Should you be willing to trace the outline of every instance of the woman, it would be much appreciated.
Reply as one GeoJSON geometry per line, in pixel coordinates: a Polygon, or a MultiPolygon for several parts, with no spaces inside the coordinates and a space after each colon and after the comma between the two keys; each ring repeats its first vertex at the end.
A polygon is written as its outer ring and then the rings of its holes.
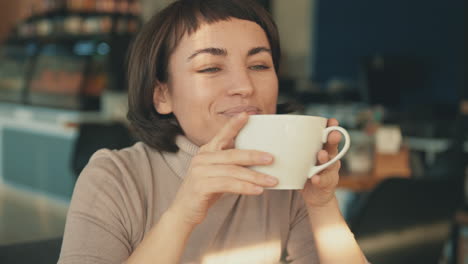
{"type": "MultiPolygon", "coordinates": [[[[340,214],[334,192],[338,179],[339,163],[308,181],[302,192],[263,190],[278,183],[277,179],[250,170],[246,166],[271,164],[275,160],[270,154],[257,151],[238,150],[233,148],[234,139],[247,121],[250,114],[276,114],[278,90],[279,41],[276,27],[267,12],[250,0],[180,0],[158,13],[143,28],[134,43],[129,62],[129,119],[142,141],[131,147],[120,151],[101,150],[94,155],[80,176],[74,192],[67,221],[60,263],[235,263],[274,263],[284,260],[294,263],[366,263],[365,258],[340,214]]],[[[319,162],[323,163],[336,153],[340,135],[331,133],[327,146],[319,154],[319,162]]],[[[328,125],[338,125],[337,120],[331,119],[328,125]]]]}

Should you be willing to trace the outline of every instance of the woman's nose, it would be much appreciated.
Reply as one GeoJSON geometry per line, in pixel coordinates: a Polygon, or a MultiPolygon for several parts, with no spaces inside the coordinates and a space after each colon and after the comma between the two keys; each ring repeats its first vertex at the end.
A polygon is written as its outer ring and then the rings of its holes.
{"type": "Polygon", "coordinates": [[[232,76],[231,86],[228,91],[229,95],[239,95],[242,97],[247,97],[253,94],[253,93],[255,89],[254,84],[250,75],[249,74],[248,69],[244,70],[242,70],[237,72],[237,73],[232,76]]]}

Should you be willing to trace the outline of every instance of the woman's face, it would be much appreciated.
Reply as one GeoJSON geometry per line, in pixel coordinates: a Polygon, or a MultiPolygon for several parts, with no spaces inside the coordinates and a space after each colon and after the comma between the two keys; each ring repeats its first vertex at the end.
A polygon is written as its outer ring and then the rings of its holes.
{"type": "Polygon", "coordinates": [[[263,29],[255,22],[233,18],[229,20],[201,25],[198,30],[189,36],[185,34],[169,60],[169,79],[167,83],[158,85],[160,89],[155,89],[154,100],[157,111],[162,114],[174,113],[185,134],[191,141],[200,146],[208,143],[211,139],[229,119],[239,113],[244,112],[251,114],[275,114],[278,92],[278,82],[272,59],[269,42],[263,29]]]}

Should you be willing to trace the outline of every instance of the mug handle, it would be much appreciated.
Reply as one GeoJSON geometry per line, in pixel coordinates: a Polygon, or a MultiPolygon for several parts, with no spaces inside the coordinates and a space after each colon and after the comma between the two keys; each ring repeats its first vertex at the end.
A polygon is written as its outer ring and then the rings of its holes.
{"type": "Polygon", "coordinates": [[[344,146],[341,150],[334,158],[327,162],[318,166],[313,166],[309,171],[308,178],[310,178],[320,172],[334,163],[340,159],[345,155],[348,150],[350,146],[350,137],[348,133],[344,128],[337,126],[330,126],[332,127],[327,127],[324,131],[322,139],[322,142],[325,144],[327,141],[328,136],[330,132],[335,131],[335,130],[340,132],[344,136],[345,142],[344,146]]]}

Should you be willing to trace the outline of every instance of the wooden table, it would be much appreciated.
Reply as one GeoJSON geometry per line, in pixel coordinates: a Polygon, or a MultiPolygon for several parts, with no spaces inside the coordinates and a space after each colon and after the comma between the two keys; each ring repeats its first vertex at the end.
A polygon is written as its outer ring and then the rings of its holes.
{"type": "Polygon", "coordinates": [[[367,192],[372,190],[382,179],[383,178],[378,178],[373,175],[372,173],[367,173],[369,174],[344,174],[340,175],[339,183],[338,184],[338,188],[343,188],[351,190],[355,192],[367,192]]]}
{"type": "Polygon", "coordinates": [[[391,177],[397,177],[410,178],[411,172],[409,165],[409,149],[403,146],[399,153],[393,154],[375,154],[373,162],[374,166],[371,172],[365,173],[349,173],[345,172],[341,173],[338,185],[339,188],[345,188],[357,192],[364,192],[371,191],[381,180],[391,177]]]}

